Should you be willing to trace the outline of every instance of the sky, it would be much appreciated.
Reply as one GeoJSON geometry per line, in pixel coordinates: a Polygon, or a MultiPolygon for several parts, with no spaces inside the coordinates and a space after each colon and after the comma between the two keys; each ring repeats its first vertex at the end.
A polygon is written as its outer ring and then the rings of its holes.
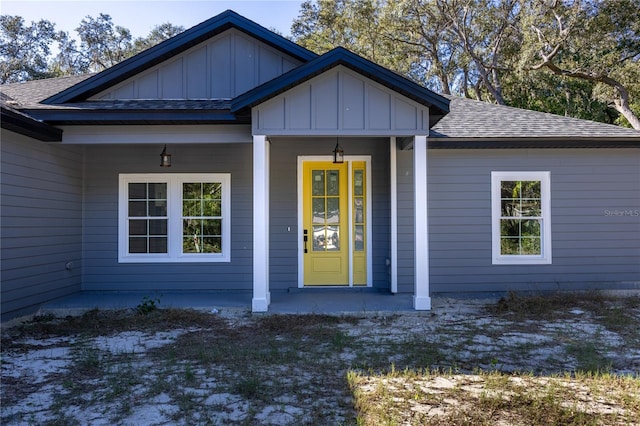
{"type": "Polygon", "coordinates": [[[20,15],[28,23],[45,19],[57,24],[55,29],[69,32],[72,37],[76,36],[75,30],[79,25],[83,18],[89,15],[95,18],[101,13],[109,14],[112,18],[113,23],[129,29],[134,37],[145,37],[154,26],[167,22],[176,25],[180,25],[187,29],[224,11],[230,9],[269,29],[274,28],[284,36],[289,36],[292,22],[298,15],[302,1],[292,0],[237,0],[233,1],[211,0],[114,0],[102,1],[80,0],[0,0],[0,13],[4,15],[20,15]]]}

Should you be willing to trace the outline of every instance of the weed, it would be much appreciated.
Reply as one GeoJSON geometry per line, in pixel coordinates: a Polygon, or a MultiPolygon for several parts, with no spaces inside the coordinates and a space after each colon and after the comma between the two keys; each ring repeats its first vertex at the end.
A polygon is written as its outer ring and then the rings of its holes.
{"type": "Polygon", "coordinates": [[[138,313],[141,315],[146,315],[157,310],[160,303],[159,297],[151,298],[147,296],[144,296],[140,304],[138,304],[136,308],[138,313]]]}

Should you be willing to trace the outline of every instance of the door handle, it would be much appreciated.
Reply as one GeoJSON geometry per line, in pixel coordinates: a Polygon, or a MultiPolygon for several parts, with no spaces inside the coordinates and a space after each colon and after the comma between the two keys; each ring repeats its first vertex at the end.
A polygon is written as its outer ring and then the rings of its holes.
{"type": "Polygon", "coordinates": [[[306,229],[304,229],[303,233],[304,251],[305,254],[308,253],[307,245],[308,239],[308,230],[306,229]]]}

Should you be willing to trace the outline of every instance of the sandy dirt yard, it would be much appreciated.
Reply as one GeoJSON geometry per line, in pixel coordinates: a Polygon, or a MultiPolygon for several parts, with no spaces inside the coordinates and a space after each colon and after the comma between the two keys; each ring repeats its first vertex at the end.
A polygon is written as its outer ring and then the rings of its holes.
{"type": "Polygon", "coordinates": [[[595,295],[524,298],[513,296],[499,301],[435,300],[433,311],[392,314],[362,312],[346,315],[257,315],[235,310],[211,312],[167,309],[105,311],[95,310],[72,316],[58,316],[47,313],[2,328],[1,369],[1,424],[6,425],[158,425],[227,424],[272,425],[329,424],[475,424],[462,410],[481,412],[495,409],[476,424],[547,424],[566,417],[542,418],[538,423],[519,411],[512,412],[516,394],[531,397],[530,389],[544,389],[541,400],[557,397],[556,406],[576,424],[634,424],[640,416],[640,297],[617,298],[595,295]],[[500,401],[510,401],[507,407],[486,406],[496,392],[500,401]]]}

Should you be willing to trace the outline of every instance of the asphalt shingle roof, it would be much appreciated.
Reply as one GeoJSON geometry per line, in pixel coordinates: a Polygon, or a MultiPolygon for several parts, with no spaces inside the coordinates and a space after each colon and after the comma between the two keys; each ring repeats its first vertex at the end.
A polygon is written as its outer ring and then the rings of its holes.
{"type": "MultiPolygon", "coordinates": [[[[640,131],[602,123],[545,113],[492,104],[454,96],[442,95],[450,101],[449,113],[431,128],[430,139],[442,141],[467,140],[562,139],[620,139],[640,141],[640,131]]],[[[229,110],[233,100],[225,99],[203,100],[110,100],[77,102],[54,105],[43,104],[41,101],[90,77],[92,74],[31,81],[0,86],[0,93],[4,104],[18,110],[98,110],[125,111],[138,110],[142,111],[163,110],[229,110]]]]}
{"type": "Polygon", "coordinates": [[[534,111],[487,103],[455,96],[446,96],[450,101],[450,113],[433,126],[430,134],[430,138],[467,139],[528,138],[640,138],[640,131],[613,125],[534,111]]]}

